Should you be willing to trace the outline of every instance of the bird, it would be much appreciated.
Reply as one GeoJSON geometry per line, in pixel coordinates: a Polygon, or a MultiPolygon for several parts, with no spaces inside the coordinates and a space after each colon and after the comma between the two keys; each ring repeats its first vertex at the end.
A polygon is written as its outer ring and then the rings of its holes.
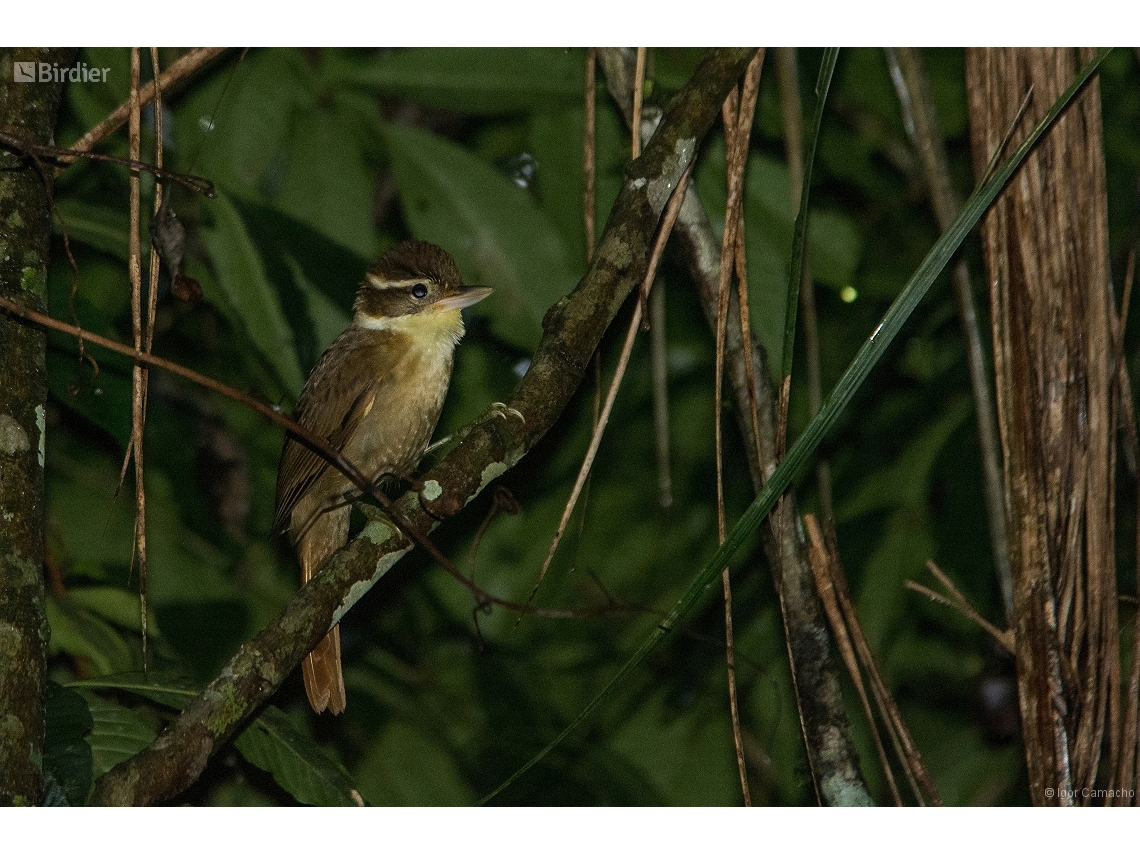
{"type": "MultiPolygon", "coordinates": [[[[409,478],[420,461],[437,424],[451,378],[455,348],[465,331],[461,310],[487,297],[493,289],[464,285],[452,255],[426,240],[409,240],[390,249],[368,268],[354,301],[352,321],[319,358],[300,395],[292,417],[304,428],[324,441],[374,483],[388,477],[409,478]]],[[[312,578],[326,558],[347,542],[352,500],[360,490],[341,472],[287,433],[281,455],[276,485],[274,530],[285,532],[296,548],[303,585],[312,578]]],[[[306,695],[315,712],[341,713],[346,707],[338,623],[301,663],[306,695]]]]}

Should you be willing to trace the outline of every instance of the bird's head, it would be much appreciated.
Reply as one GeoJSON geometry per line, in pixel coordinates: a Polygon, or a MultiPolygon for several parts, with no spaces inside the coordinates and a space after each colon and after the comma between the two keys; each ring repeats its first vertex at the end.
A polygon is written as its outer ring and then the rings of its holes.
{"type": "Polygon", "coordinates": [[[414,240],[399,244],[381,257],[369,268],[354,303],[354,324],[365,329],[403,331],[414,334],[418,331],[457,328],[457,337],[463,332],[459,311],[480,301],[492,292],[492,288],[465,286],[451,254],[435,245],[424,241],[414,240]]]}

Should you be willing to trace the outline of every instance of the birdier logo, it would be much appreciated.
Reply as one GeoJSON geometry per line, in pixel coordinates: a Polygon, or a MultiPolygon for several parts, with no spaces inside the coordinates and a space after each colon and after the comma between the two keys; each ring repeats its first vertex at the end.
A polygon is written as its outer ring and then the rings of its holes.
{"type": "Polygon", "coordinates": [[[55,63],[28,61],[14,61],[13,66],[13,81],[20,83],[50,82],[97,83],[107,83],[110,68],[93,68],[84,63],[69,67],[62,67],[55,63]]]}

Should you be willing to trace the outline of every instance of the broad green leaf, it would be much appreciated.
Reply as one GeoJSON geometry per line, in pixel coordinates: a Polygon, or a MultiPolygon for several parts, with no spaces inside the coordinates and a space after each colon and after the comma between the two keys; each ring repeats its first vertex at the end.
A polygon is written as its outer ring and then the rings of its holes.
{"type": "MultiPolygon", "coordinates": [[[[89,362],[79,360],[76,352],[68,353],[53,349],[47,352],[48,386],[55,400],[77,412],[113,437],[119,447],[125,449],[131,433],[131,380],[117,371],[111,361],[97,375],[89,362]]],[[[95,349],[89,346],[89,353],[95,349]]]]}
{"type": "Polygon", "coordinates": [[[160,684],[153,674],[147,675],[140,672],[121,672],[101,677],[72,682],[68,687],[85,691],[109,689],[128,692],[177,710],[183,709],[186,703],[198,694],[198,690],[187,686],[160,684]]]}
{"type": "MultiPolygon", "coordinates": [[[[61,138],[59,145],[71,145],[78,136],[105,119],[109,113],[125,101],[129,94],[130,78],[130,51],[125,48],[88,48],[80,52],[78,60],[89,68],[107,69],[106,80],[96,84],[92,83],[64,86],[65,100],[76,114],[81,130],[74,130],[71,137],[61,138]]],[[[92,169],[93,165],[90,161],[81,161],[63,172],[63,180],[70,180],[80,172],[92,169]]],[[[110,144],[126,149],[126,133],[119,138],[110,144]]],[[[121,167],[110,167],[125,176],[127,171],[121,167]]],[[[100,150],[107,153],[109,148],[106,143],[100,150]]]]}
{"type": "Polygon", "coordinates": [[[324,235],[360,255],[370,257],[376,254],[377,243],[373,226],[373,189],[375,182],[374,170],[366,165],[364,154],[353,132],[357,118],[342,111],[314,109],[301,114],[287,142],[285,166],[280,188],[272,197],[275,207],[292,214],[324,235]]]}
{"type": "MultiPolygon", "coordinates": [[[[118,464],[88,450],[57,447],[48,462],[48,517],[61,523],[58,528],[66,560],[127,567],[131,565],[134,537],[134,502],[120,495],[116,500],[118,464]]],[[[226,575],[229,563],[225,556],[201,538],[183,527],[175,489],[162,471],[151,467],[147,472],[147,494],[149,573],[148,595],[150,605],[157,609],[172,602],[193,602],[225,600],[238,597],[242,589],[226,575]]],[[[130,663],[110,670],[129,670],[130,663]]]]}
{"type": "Polygon", "coordinates": [[[234,739],[234,745],[248,761],[271,774],[276,782],[303,804],[333,806],[350,806],[361,804],[359,793],[344,768],[327,755],[306,736],[298,731],[290,719],[277,707],[269,706],[234,739]]]}
{"type": "Polygon", "coordinates": [[[133,669],[138,666],[131,647],[114,627],[101,617],[89,611],[67,597],[58,598],[53,596],[46,599],[46,613],[52,630],[50,650],[53,654],[63,652],[86,659],[90,664],[91,669],[100,674],[105,674],[133,669]]]}
{"type": "Polygon", "coordinates": [[[317,350],[323,352],[341,332],[345,330],[351,321],[349,312],[335,304],[328,296],[309,281],[300,265],[290,256],[286,260],[293,275],[294,283],[304,296],[307,312],[312,324],[317,350]]]}
{"type": "Polygon", "coordinates": [[[92,730],[94,723],[85,698],[79,693],[49,680],[45,710],[46,728],[43,753],[43,771],[52,775],[68,805],[76,806],[84,804],[91,786],[93,764],[91,747],[84,737],[92,730]]]}
{"type": "Polygon", "coordinates": [[[474,795],[465,784],[452,754],[444,741],[402,721],[389,722],[373,742],[370,754],[357,777],[362,792],[366,794],[370,803],[387,805],[428,806],[460,806],[470,804],[474,795]]]}
{"type": "MultiPolygon", "coordinates": [[[[754,152],[749,158],[745,179],[745,239],[751,328],[765,348],[773,371],[777,371],[782,361],[788,278],[795,218],[793,213],[790,175],[784,163],[754,152]]],[[[839,290],[853,283],[863,249],[860,234],[849,218],[841,213],[827,209],[811,211],[811,227],[807,236],[808,260],[814,282],[839,290]]],[[[696,170],[696,186],[719,236],[723,232],[723,216],[727,196],[723,139],[719,137],[707,144],[705,154],[696,170]]]]}
{"type": "Polygon", "coordinates": [[[733,774],[736,767],[734,753],[722,749],[732,744],[731,723],[724,717],[689,716],[669,717],[659,697],[642,707],[620,727],[613,739],[612,748],[625,756],[660,793],[669,793],[675,806],[717,806],[737,804],[740,800],[739,779],[733,774]],[[664,744],[671,746],[666,753],[653,748],[664,744]]]}
{"type": "Polygon", "coordinates": [[[925,508],[906,505],[891,513],[876,549],[861,568],[862,583],[855,594],[855,604],[865,636],[872,650],[883,649],[890,627],[896,624],[901,612],[908,607],[908,598],[915,596],[904,587],[905,580],[929,578],[923,566],[933,553],[934,544],[931,539],[925,508]]]}
{"type": "Polygon", "coordinates": [[[909,442],[893,464],[877,471],[861,482],[854,494],[837,508],[836,514],[838,521],[848,521],[879,509],[902,507],[918,508],[925,504],[930,487],[930,477],[933,464],[954,432],[971,412],[970,401],[963,395],[947,401],[945,407],[930,424],[925,426],[920,434],[909,442]]]}
{"type": "Polygon", "coordinates": [[[431,106],[471,113],[500,113],[581,103],[583,90],[585,61],[583,51],[552,48],[434,48],[397,50],[380,57],[360,68],[344,66],[345,82],[369,87],[382,94],[431,106]]]}
{"type": "MultiPolygon", "coordinates": [[[[296,50],[256,50],[248,54],[195,93],[180,114],[179,132],[199,155],[193,162],[193,170],[210,177],[222,191],[269,206],[311,226],[325,236],[361,255],[372,256],[377,249],[372,220],[376,170],[371,153],[379,146],[373,135],[380,118],[377,103],[341,91],[323,78],[323,63],[296,50]]],[[[326,52],[334,64],[337,51],[326,52]]]]}
{"type": "MultiPolygon", "coordinates": [[[[125,449],[130,433],[130,384],[131,360],[90,344],[85,347],[86,358],[80,360],[78,343],[73,336],[51,330],[48,334],[48,384],[53,397],[64,406],[77,412],[113,437],[125,449]]],[[[89,331],[115,339],[119,334],[107,320],[125,307],[129,290],[124,266],[93,258],[83,266],[81,280],[73,301],[70,297],[71,283],[69,275],[56,264],[49,275],[48,302],[51,315],[89,331]]]]}
{"type": "Polygon", "coordinates": [[[535,347],[541,331],[541,319],[547,308],[571,290],[578,274],[569,262],[566,244],[527,192],[455,144],[427,132],[396,125],[386,125],[384,134],[407,220],[417,235],[437,243],[452,252],[467,283],[494,287],[496,293],[474,311],[489,316],[493,331],[502,339],[528,352],[535,347]]]}
{"type": "MultiPolygon", "coordinates": [[[[541,205],[573,251],[572,259],[585,259],[584,199],[582,177],[584,116],[581,107],[556,111],[543,111],[530,118],[526,144],[536,163],[534,188],[541,205]]],[[[629,136],[617,110],[610,102],[599,99],[596,115],[595,144],[596,187],[595,192],[595,232],[599,235],[609,212],[620,191],[623,170],[629,158],[629,136]]]]}
{"type": "Polygon", "coordinates": [[[108,253],[123,261],[128,259],[129,221],[126,211],[88,203],[71,197],[56,202],[56,217],[53,221],[54,229],[61,234],[65,231],[71,241],[78,241],[108,253]]]}
{"type": "Polygon", "coordinates": [[[214,222],[202,228],[201,234],[212,262],[220,294],[208,283],[203,283],[207,299],[223,311],[235,325],[244,329],[266,362],[273,367],[281,384],[287,389],[300,391],[304,378],[297,360],[292,331],[284,316],[277,288],[268,280],[258,248],[252,241],[240,214],[230,200],[222,193],[208,205],[214,222]]]}
{"type": "Polygon", "coordinates": [[[707,597],[707,591],[744,542],[764,520],[847,406],[930,287],[1034,146],[1092,74],[1109,51],[1102,49],[1082,70],[1022,142],[969,197],[947,231],[943,233],[856,356],[819,411],[768,478],[765,485],[708,562],[701,569],[671,610],[606,684],[559,735],[483,800],[489,801],[544,758],[606,699],[693,608],[707,597]]]}
{"type": "Polygon", "coordinates": [[[1005,745],[995,745],[980,732],[975,719],[963,713],[935,715],[927,708],[903,702],[901,712],[915,740],[922,748],[922,760],[935,779],[945,804],[970,806],[1011,805],[1029,806],[1029,800],[1024,790],[1025,762],[1024,750],[1019,739],[1009,740],[1005,745]]]}
{"type": "MultiPolygon", "coordinates": [[[[118,588],[103,586],[74,587],[68,591],[68,599],[111,622],[134,632],[141,632],[138,594],[118,588]]],[[[158,637],[159,633],[156,617],[151,612],[148,616],[148,637],[158,637]]]]}
{"type": "Polygon", "coordinates": [[[94,777],[97,778],[118,764],[132,757],[152,742],[155,735],[154,731],[132,710],[87,691],[82,691],[89,708],[93,725],[87,740],[91,744],[94,777]]]}
{"type": "Polygon", "coordinates": [[[235,196],[232,200],[261,254],[267,273],[273,282],[287,281],[293,264],[304,272],[305,278],[347,312],[372,257],[354,252],[336,237],[328,237],[291,213],[281,211],[270,205],[235,196]]]}
{"type": "MultiPolygon", "coordinates": [[[[298,360],[303,369],[311,367],[334,337],[347,326],[352,302],[370,259],[349,249],[340,241],[326,236],[311,225],[268,205],[235,197],[234,202],[258,250],[268,279],[276,284],[285,316],[293,331],[298,360]]],[[[290,390],[292,397],[300,390],[290,390]]]]}
{"type": "Polygon", "coordinates": [[[309,109],[315,102],[312,86],[312,73],[300,51],[254,49],[246,53],[230,52],[215,67],[215,72],[206,84],[193,87],[179,110],[175,143],[180,156],[193,161],[182,166],[212,179],[219,188],[273,198],[279,189],[287,157],[286,153],[299,110],[309,109]]]}

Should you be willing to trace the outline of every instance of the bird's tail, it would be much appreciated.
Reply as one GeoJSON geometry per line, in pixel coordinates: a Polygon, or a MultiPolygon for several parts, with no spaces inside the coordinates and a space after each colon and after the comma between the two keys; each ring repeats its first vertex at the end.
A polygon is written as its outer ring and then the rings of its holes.
{"type": "MultiPolygon", "coordinates": [[[[320,713],[326,710],[334,714],[342,713],[346,706],[346,696],[342,670],[339,625],[335,625],[302,662],[303,678],[307,696],[314,711],[320,713]]],[[[350,509],[345,507],[320,514],[300,538],[299,555],[302,573],[302,584],[307,583],[325,559],[346,541],[350,509]]]]}

